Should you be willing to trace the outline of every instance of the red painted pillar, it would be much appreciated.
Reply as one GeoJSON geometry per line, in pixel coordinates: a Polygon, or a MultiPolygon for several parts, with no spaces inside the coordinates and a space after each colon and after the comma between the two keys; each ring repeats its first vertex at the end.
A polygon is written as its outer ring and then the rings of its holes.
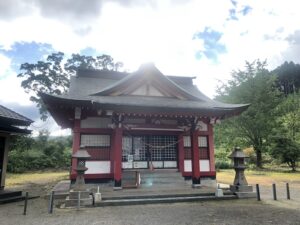
{"type": "Polygon", "coordinates": [[[115,188],[121,188],[122,184],[121,185],[122,175],[122,135],[123,131],[122,128],[117,127],[114,131],[114,155],[114,179],[115,185],[114,183],[115,188]]]}
{"type": "MultiPolygon", "coordinates": [[[[80,146],[80,119],[76,119],[74,120],[73,133],[73,139],[72,150],[72,154],[73,154],[79,150],[80,146]]],[[[74,169],[76,168],[77,163],[77,159],[73,158],[72,159],[72,167],[71,176],[76,173],[74,169]]],[[[71,177],[70,178],[71,180],[71,177]]]]}
{"type": "Polygon", "coordinates": [[[208,127],[209,136],[208,137],[209,153],[210,168],[210,172],[215,172],[215,168],[214,151],[214,146],[213,129],[213,125],[211,124],[209,124],[208,127]]]}
{"type": "Polygon", "coordinates": [[[199,132],[196,130],[192,129],[191,132],[191,154],[192,172],[192,179],[193,185],[201,184],[200,183],[200,171],[199,154],[198,140],[199,132]]]}
{"type": "Polygon", "coordinates": [[[178,171],[182,173],[184,172],[184,147],[183,138],[183,134],[179,134],[181,135],[178,135],[178,165],[179,163],[178,167],[178,171]]]}

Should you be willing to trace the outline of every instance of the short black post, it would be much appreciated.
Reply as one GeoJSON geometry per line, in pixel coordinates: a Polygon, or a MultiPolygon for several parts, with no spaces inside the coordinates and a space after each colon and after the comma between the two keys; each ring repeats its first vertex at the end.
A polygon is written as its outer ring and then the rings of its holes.
{"type": "Polygon", "coordinates": [[[289,183],[286,183],[287,199],[290,200],[290,194],[289,183]]]}
{"type": "Polygon", "coordinates": [[[256,188],[257,198],[258,201],[261,201],[260,192],[259,184],[256,184],[256,188]]]}
{"type": "Polygon", "coordinates": [[[53,209],[54,197],[54,192],[53,190],[50,194],[49,198],[49,202],[48,213],[51,214],[53,213],[53,209]]]}
{"type": "Polygon", "coordinates": [[[28,193],[27,191],[25,195],[24,208],[23,215],[26,215],[27,211],[28,195],[28,193]]]}
{"type": "Polygon", "coordinates": [[[274,183],[272,184],[273,190],[273,199],[276,200],[277,200],[276,188],[276,184],[274,183]]]}
{"type": "Polygon", "coordinates": [[[92,197],[92,206],[95,206],[95,197],[93,192],[90,193],[90,194],[92,197]]]}

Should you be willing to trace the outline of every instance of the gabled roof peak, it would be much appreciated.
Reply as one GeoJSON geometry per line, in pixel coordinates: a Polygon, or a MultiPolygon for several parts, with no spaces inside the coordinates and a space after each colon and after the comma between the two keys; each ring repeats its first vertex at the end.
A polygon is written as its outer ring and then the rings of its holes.
{"type": "Polygon", "coordinates": [[[122,79],[110,86],[109,86],[102,90],[90,95],[93,96],[112,96],[127,95],[140,87],[145,84],[149,84],[154,85],[152,89],[158,89],[161,93],[165,93],[164,96],[169,97],[174,97],[179,99],[183,99],[198,100],[203,101],[203,99],[188,92],[190,91],[184,89],[177,84],[171,79],[164,75],[161,71],[157,69],[153,63],[147,63],[141,65],[138,70],[128,75],[122,79]]]}

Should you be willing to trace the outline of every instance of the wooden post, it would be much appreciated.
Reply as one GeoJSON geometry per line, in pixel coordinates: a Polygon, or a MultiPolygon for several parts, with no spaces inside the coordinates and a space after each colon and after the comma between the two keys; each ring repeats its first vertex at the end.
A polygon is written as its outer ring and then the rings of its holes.
{"type": "Polygon", "coordinates": [[[257,198],[258,201],[261,201],[260,195],[260,191],[259,184],[256,184],[256,188],[257,198]]]}
{"type": "Polygon", "coordinates": [[[200,164],[199,155],[198,136],[198,132],[192,125],[191,132],[191,137],[190,135],[191,141],[191,156],[192,170],[192,181],[193,185],[199,185],[200,183],[200,164]]]}
{"type": "Polygon", "coordinates": [[[289,183],[286,183],[287,199],[290,200],[290,194],[289,183]]]}
{"type": "MultiPolygon", "coordinates": [[[[76,119],[74,120],[73,135],[72,153],[73,154],[74,154],[79,150],[80,146],[80,119],[76,119]]],[[[72,175],[72,173],[76,173],[74,172],[77,165],[77,160],[76,158],[72,158],[71,169],[70,175],[72,175]]],[[[75,178],[76,180],[76,175],[75,178]]],[[[71,180],[71,177],[70,178],[71,180]]]]}
{"type": "Polygon", "coordinates": [[[27,211],[28,197],[28,193],[27,191],[25,195],[24,208],[23,215],[26,215],[27,211]]]}
{"type": "Polygon", "coordinates": [[[184,172],[184,149],[183,138],[183,134],[179,134],[181,135],[178,135],[178,171],[182,173],[184,172]]]}
{"type": "Polygon", "coordinates": [[[53,209],[54,195],[54,191],[52,191],[49,197],[49,202],[48,213],[51,214],[53,213],[53,209]]]}
{"type": "Polygon", "coordinates": [[[114,149],[114,189],[120,189],[122,186],[122,146],[122,135],[123,131],[122,128],[118,127],[114,129],[114,145],[113,143],[114,149]]]}
{"type": "Polygon", "coordinates": [[[213,129],[213,125],[208,123],[208,130],[209,134],[208,139],[209,155],[210,171],[211,172],[215,172],[215,168],[214,151],[214,146],[213,129]]]}
{"type": "Polygon", "coordinates": [[[276,186],[276,184],[274,183],[272,184],[273,194],[273,199],[276,200],[277,200],[276,186]]]}

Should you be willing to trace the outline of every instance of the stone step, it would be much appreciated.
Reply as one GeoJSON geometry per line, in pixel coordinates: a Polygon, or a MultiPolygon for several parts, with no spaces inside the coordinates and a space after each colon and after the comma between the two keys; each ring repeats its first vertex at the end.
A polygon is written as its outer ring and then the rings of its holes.
{"type": "MultiPolygon", "coordinates": [[[[164,198],[181,197],[188,197],[207,196],[215,196],[215,192],[207,192],[203,193],[184,193],[166,194],[156,194],[138,195],[131,195],[107,197],[104,197],[101,199],[106,200],[112,200],[133,199],[140,199],[151,198],[151,199],[155,198],[159,198],[166,197],[164,198]]],[[[229,191],[224,191],[223,194],[227,196],[228,195],[233,195],[233,193],[229,191]]]]}
{"type": "Polygon", "coordinates": [[[233,195],[225,195],[221,197],[211,196],[213,195],[199,196],[186,196],[166,197],[165,196],[153,197],[134,198],[122,199],[116,199],[104,200],[95,204],[95,206],[112,206],[131,205],[135,205],[154,204],[168,203],[189,202],[205,201],[212,200],[226,200],[237,199],[237,196],[233,195]]]}

